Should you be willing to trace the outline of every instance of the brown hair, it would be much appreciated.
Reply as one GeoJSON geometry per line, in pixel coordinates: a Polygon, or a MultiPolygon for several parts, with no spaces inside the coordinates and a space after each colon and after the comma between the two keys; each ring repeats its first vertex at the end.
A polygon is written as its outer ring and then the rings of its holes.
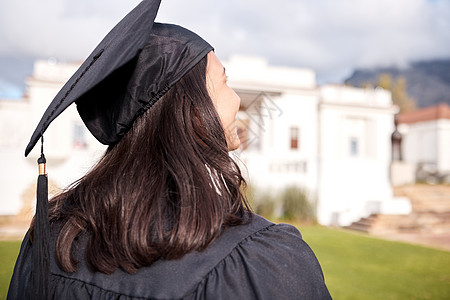
{"type": "Polygon", "coordinates": [[[228,154],[225,134],[218,115],[208,94],[206,86],[206,56],[156,103],[135,121],[131,129],[116,145],[110,146],[103,157],[93,169],[66,191],[50,201],[49,206],[50,222],[61,227],[56,245],[56,256],[61,268],[69,273],[77,270],[77,262],[72,253],[73,243],[80,234],[87,233],[89,237],[85,254],[88,265],[92,270],[109,274],[119,267],[130,273],[143,266],[149,266],[158,259],[176,259],[193,250],[203,250],[220,235],[224,227],[243,223],[249,207],[241,191],[245,183],[238,166],[228,154]]]}

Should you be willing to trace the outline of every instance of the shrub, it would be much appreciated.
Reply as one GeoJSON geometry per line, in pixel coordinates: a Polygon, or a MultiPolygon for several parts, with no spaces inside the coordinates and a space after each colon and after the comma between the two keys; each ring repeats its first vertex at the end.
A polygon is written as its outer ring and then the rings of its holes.
{"type": "Polygon", "coordinates": [[[270,219],[275,217],[275,199],[270,192],[253,188],[254,186],[248,185],[245,192],[248,200],[254,212],[266,218],[270,219]]]}
{"type": "Polygon", "coordinates": [[[295,186],[288,187],[283,190],[273,193],[267,190],[255,188],[249,184],[245,192],[248,200],[254,212],[268,219],[281,218],[287,221],[295,221],[311,223],[317,223],[314,202],[310,199],[312,198],[306,190],[295,186]]]}
{"type": "Polygon", "coordinates": [[[286,188],[281,194],[281,198],[283,210],[283,218],[289,221],[294,221],[309,222],[316,223],[316,217],[315,208],[313,202],[310,198],[306,190],[295,186],[291,186],[286,188]]]}

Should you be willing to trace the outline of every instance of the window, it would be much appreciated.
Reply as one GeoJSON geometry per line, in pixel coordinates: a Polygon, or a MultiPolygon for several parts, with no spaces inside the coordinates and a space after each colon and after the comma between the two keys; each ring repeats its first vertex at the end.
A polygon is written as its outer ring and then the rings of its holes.
{"type": "Polygon", "coordinates": [[[299,128],[297,127],[291,127],[290,130],[290,149],[297,150],[295,149],[299,149],[299,128]]]}
{"type": "Polygon", "coordinates": [[[351,138],[350,139],[350,156],[353,157],[357,157],[359,153],[359,146],[358,139],[353,137],[351,138]]]}
{"type": "Polygon", "coordinates": [[[80,148],[82,149],[86,147],[85,131],[83,125],[77,123],[73,125],[73,146],[76,148],[80,148]]]}
{"type": "Polygon", "coordinates": [[[376,141],[376,123],[371,119],[358,116],[347,116],[344,121],[342,128],[342,134],[341,153],[347,158],[359,158],[366,159],[371,157],[375,157],[377,148],[376,141]]]}

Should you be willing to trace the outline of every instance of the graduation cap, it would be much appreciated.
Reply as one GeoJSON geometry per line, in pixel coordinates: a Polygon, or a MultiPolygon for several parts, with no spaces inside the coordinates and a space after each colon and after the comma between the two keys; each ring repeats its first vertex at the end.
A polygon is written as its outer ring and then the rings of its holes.
{"type": "Polygon", "coordinates": [[[161,0],[144,0],[119,22],[105,37],[58,93],[48,107],[34,132],[25,151],[26,157],[41,138],[41,155],[38,160],[39,172],[33,248],[33,282],[36,298],[45,299],[48,295],[49,251],[48,245],[49,239],[47,178],[45,167],[45,157],[43,151],[43,134],[53,120],[74,102],[83,121],[91,133],[103,144],[112,145],[118,142],[131,127],[135,119],[146,111],[159,99],[180,79],[214,48],[196,34],[178,25],[156,23],[154,22],[161,0]]]}

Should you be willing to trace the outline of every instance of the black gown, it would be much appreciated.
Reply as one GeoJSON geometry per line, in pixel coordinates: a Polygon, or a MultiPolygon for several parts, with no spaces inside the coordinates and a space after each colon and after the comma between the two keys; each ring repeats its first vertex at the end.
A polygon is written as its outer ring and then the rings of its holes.
{"type": "MultiPolygon", "coordinates": [[[[274,224],[255,214],[249,224],[230,227],[203,252],[194,251],[177,260],[159,260],[151,266],[139,269],[136,274],[129,274],[118,268],[112,275],[90,272],[83,258],[84,249],[83,244],[75,250],[75,256],[80,259],[77,272],[73,273],[64,272],[59,268],[54,255],[52,255],[49,293],[53,299],[215,299],[332,299],[325,284],[321,268],[312,250],[302,239],[300,232],[295,227],[284,224],[274,224]]],[[[33,249],[27,234],[22,244],[8,292],[8,299],[29,299],[31,291],[30,275],[33,249]]],[[[54,253],[55,233],[51,242],[51,253],[54,253]]]]}

